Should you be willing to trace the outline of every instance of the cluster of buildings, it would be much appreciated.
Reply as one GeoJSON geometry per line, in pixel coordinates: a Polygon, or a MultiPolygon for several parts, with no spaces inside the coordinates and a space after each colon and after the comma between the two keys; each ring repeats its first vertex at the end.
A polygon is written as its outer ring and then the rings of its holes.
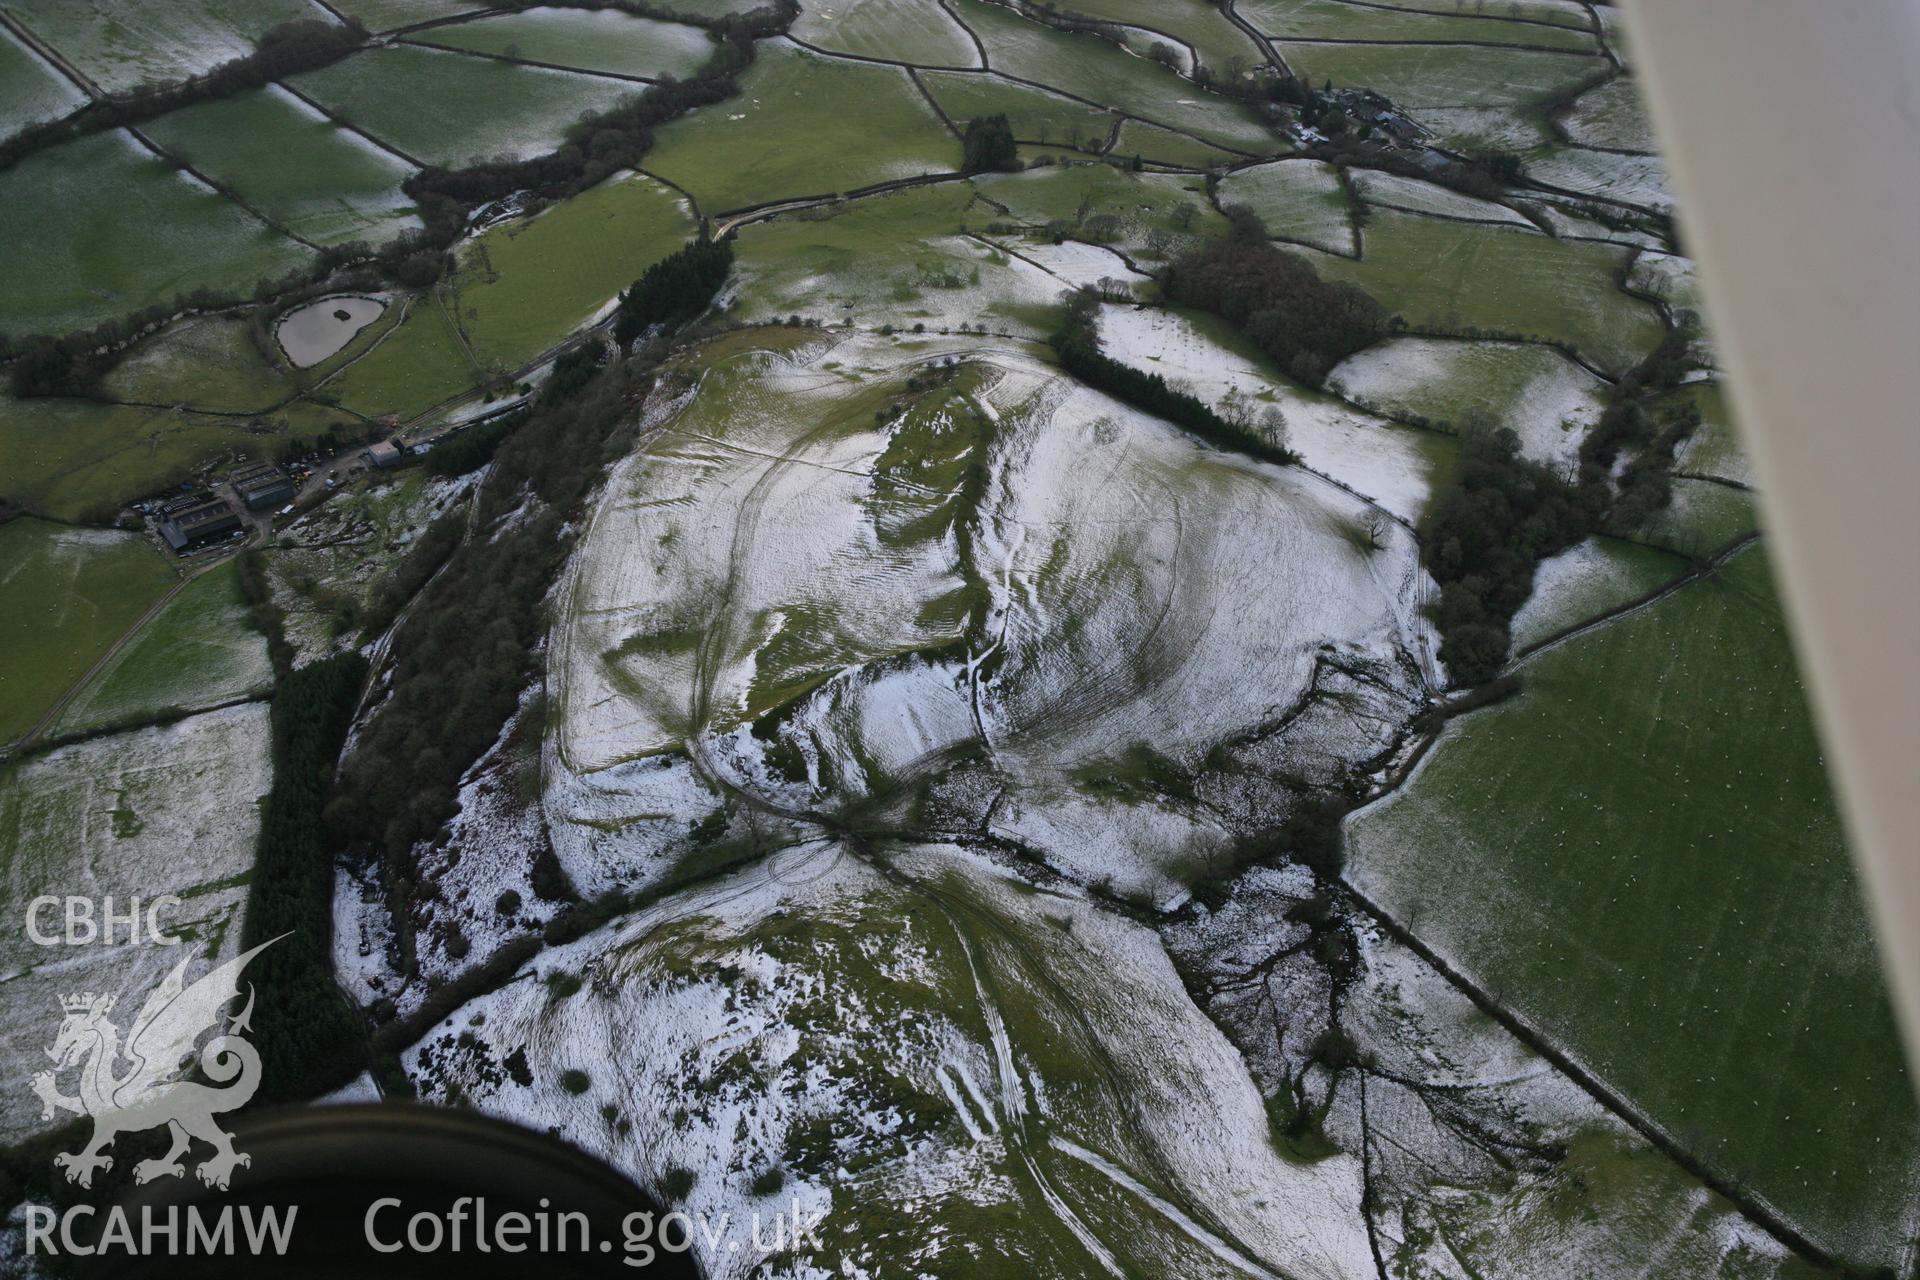
{"type": "MultiPolygon", "coordinates": [[[[175,554],[185,554],[243,535],[250,517],[281,509],[293,502],[310,473],[306,467],[297,464],[288,469],[268,462],[247,462],[227,474],[222,481],[154,504],[140,506],[138,510],[152,518],[159,536],[175,554]]],[[[361,456],[367,466],[384,471],[402,465],[414,451],[390,441],[380,441],[368,447],[361,456]]],[[[329,489],[337,482],[328,479],[329,489]]]]}
{"type": "Polygon", "coordinates": [[[282,468],[270,463],[257,462],[243,465],[228,475],[226,483],[232,494],[231,499],[205,490],[162,503],[155,513],[157,530],[168,547],[179,555],[240,535],[246,526],[243,511],[258,513],[284,506],[296,496],[296,483],[282,468]]]}
{"type": "MultiPolygon", "coordinates": [[[[1315,102],[1323,111],[1330,108],[1344,117],[1347,128],[1363,132],[1366,137],[1391,149],[1417,152],[1421,167],[1437,169],[1450,162],[1449,157],[1429,147],[1429,131],[1401,110],[1388,98],[1370,89],[1356,88],[1328,90],[1315,96],[1315,102]]],[[[1296,142],[1308,146],[1329,141],[1327,129],[1299,122],[1291,131],[1296,142]]],[[[1320,125],[1327,123],[1322,115],[1320,125]]]]}

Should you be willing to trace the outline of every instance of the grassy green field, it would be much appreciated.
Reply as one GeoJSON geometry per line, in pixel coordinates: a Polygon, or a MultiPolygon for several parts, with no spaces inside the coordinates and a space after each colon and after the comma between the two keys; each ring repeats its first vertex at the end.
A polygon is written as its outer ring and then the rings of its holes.
{"type": "Polygon", "coordinates": [[[481,379],[462,347],[434,289],[413,298],[405,316],[382,341],[324,385],[324,391],[365,417],[396,415],[407,418],[478,385],[481,379]]]}
{"type": "Polygon", "coordinates": [[[1630,78],[1620,77],[1606,83],[1581,96],[1560,121],[1575,142],[1584,145],[1652,152],[1657,148],[1636,84],[1630,78]]]}
{"type": "Polygon", "coordinates": [[[0,30],[0,136],[6,136],[28,125],[63,115],[85,101],[85,95],[65,77],[16,40],[9,31],[0,30]]]}
{"type": "Polygon", "coordinates": [[[979,74],[927,71],[918,76],[943,111],[962,127],[973,118],[995,114],[1006,114],[1016,137],[1022,141],[1055,144],[1071,149],[1096,148],[1109,136],[1113,125],[1112,113],[1030,86],[979,74]]]}
{"type": "Polygon", "coordinates": [[[1599,49],[1590,31],[1578,27],[1507,21],[1501,16],[1506,6],[1496,6],[1493,14],[1482,16],[1469,13],[1444,14],[1442,5],[1431,6],[1436,12],[1365,7],[1334,0],[1243,0],[1238,11],[1265,35],[1281,39],[1392,41],[1453,41],[1492,45],[1517,45],[1595,53],[1599,49]]]}
{"type": "Polygon", "coordinates": [[[112,318],[202,286],[247,291],[262,277],[280,274],[307,261],[311,252],[272,230],[237,205],[181,175],[128,136],[118,131],[96,134],[30,156],[0,174],[0,244],[7,245],[7,270],[0,274],[0,330],[11,333],[60,332],[112,318]]]}
{"type": "Polygon", "coordinates": [[[696,229],[680,195],[647,177],[608,182],[533,217],[496,226],[462,247],[455,283],[455,315],[477,358],[490,370],[511,371],[571,334],[653,263],[679,248],[696,229]]]}
{"type": "Polygon", "coordinates": [[[1663,332],[1657,312],[1650,305],[1620,292],[1612,277],[1625,252],[1615,246],[1554,240],[1540,233],[1381,211],[1375,213],[1365,231],[1365,257],[1359,263],[1329,256],[1315,259],[1323,275],[1355,282],[1405,318],[1413,329],[1455,333],[1474,327],[1516,337],[1541,337],[1567,342],[1600,367],[1623,372],[1657,344],[1663,332]]]}
{"type": "Polygon", "coordinates": [[[1225,229],[1225,221],[1206,200],[1203,180],[1179,174],[1135,174],[1104,163],[1085,163],[1013,174],[975,177],[974,183],[983,196],[1008,209],[1014,219],[1041,227],[1055,221],[1079,227],[1078,234],[1088,234],[1087,221],[1110,217],[1120,227],[1114,242],[1137,254],[1154,255],[1146,246],[1147,237],[1156,230],[1177,236],[1217,234],[1225,229]]]}
{"type": "Polygon", "coordinates": [[[1567,88],[1608,69],[1603,56],[1524,49],[1400,44],[1321,44],[1280,41],[1277,46],[1296,72],[1318,84],[1330,79],[1336,88],[1368,87],[1378,91],[1436,131],[1443,141],[1495,137],[1508,146],[1523,139],[1545,139],[1544,120],[1533,104],[1548,94],[1567,88]]]}
{"type": "Polygon", "coordinates": [[[956,170],[962,149],[900,69],[830,60],[786,44],[764,44],[737,97],[676,120],[660,129],[646,167],[692,192],[707,215],[777,199],[849,190],[888,180],[956,170]]]}
{"type": "Polygon", "coordinates": [[[658,21],[612,9],[590,10],[538,7],[517,12],[425,29],[412,38],[434,46],[521,58],[591,71],[658,78],[669,75],[683,79],[693,76],[711,58],[716,46],[702,29],[682,24],[658,21]]]}
{"type": "Polygon", "coordinates": [[[1425,422],[1460,435],[1497,426],[1514,430],[1528,456],[1551,464],[1573,458],[1587,429],[1598,420],[1605,407],[1606,383],[1555,349],[1539,345],[1402,337],[1377,345],[1341,363],[1330,375],[1327,386],[1353,402],[1396,417],[1425,422]]]}
{"type": "Polygon", "coordinates": [[[250,627],[234,561],[230,560],[191,581],[153,617],[72,701],[52,728],[56,734],[86,731],[109,725],[124,726],[167,711],[201,708],[266,691],[272,687],[272,670],[264,637],[250,627]]]}
{"type": "Polygon", "coordinates": [[[936,0],[839,0],[828,5],[805,6],[792,28],[794,38],[837,52],[929,66],[972,67],[981,65],[978,50],[967,33],[936,0]]]}
{"type": "Polygon", "coordinates": [[[1751,483],[1752,476],[1742,442],[1723,391],[1718,383],[1695,383],[1673,394],[1673,400],[1689,402],[1700,409],[1703,424],[1681,450],[1678,466],[1681,470],[1740,483],[1751,483]]]}
{"type": "Polygon", "coordinates": [[[487,7],[476,0],[340,0],[335,5],[340,11],[358,19],[376,34],[411,24],[442,19],[479,11],[487,7]]]}
{"type": "Polygon", "coordinates": [[[324,405],[293,400],[377,343],[399,318],[402,307],[391,306],[359,332],[339,352],[307,368],[295,370],[270,363],[250,335],[246,318],[224,314],[190,316],[176,321],[135,345],[108,374],[102,386],[110,400],[229,413],[267,413],[295,434],[315,434],[324,427],[308,425],[310,417],[341,416],[324,405]]]}
{"type": "Polygon", "coordinates": [[[1512,621],[1513,648],[1516,652],[1638,599],[1679,577],[1689,567],[1685,561],[1668,552],[1615,538],[1594,537],[1542,562],[1535,575],[1532,594],[1512,621]]]}
{"type": "Polygon", "coordinates": [[[404,162],[333,123],[283,89],[273,86],[175,111],[145,126],[151,137],[163,147],[225,185],[296,234],[316,243],[334,244],[357,240],[376,246],[420,224],[399,185],[412,170],[404,162]]]}
{"type": "MultiPolygon", "coordinates": [[[[1484,16],[1484,20],[1506,22],[1515,19],[1559,25],[1585,31],[1593,28],[1593,17],[1579,0],[1507,0],[1492,7],[1476,0],[1471,11],[1476,16],[1484,16]]],[[[1431,0],[1368,0],[1378,7],[1413,11],[1466,13],[1468,6],[1445,0],[1441,4],[1431,0]]],[[[1261,0],[1250,0],[1246,10],[1249,16],[1258,8],[1261,0]]]]}
{"type": "Polygon", "coordinates": [[[1907,1230],[1916,1160],[1916,1113],[1822,759],[1763,555],[1748,551],[1711,579],[1528,662],[1521,697],[1455,722],[1408,785],[1350,822],[1350,876],[1412,929],[1628,1097],[1687,1148],[1771,1204],[1842,1257],[1891,1252],[1891,1232],[1907,1230]]]}
{"type": "Polygon", "coordinates": [[[417,46],[399,45],[371,49],[292,79],[291,84],[333,113],[424,163],[459,165],[477,158],[505,155],[521,159],[558,146],[566,129],[584,112],[605,110],[645,86],[585,74],[537,68],[417,46]]]}
{"type": "Polygon", "coordinates": [[[1003,7],[980,0],[954,0],[953,9],[984,42],[991,68],[1029,80],[1041,82],[1101,104],[1138,114],[1149,121],[1178,129],[1245,154],[1271,154],[1281,149],[1279,138],[1239,102],[1202,91],[1167,68],[1127,52],[1096,36],[1061,32],[1023,18],[1003,7]]]}
{"type": "Polygon", "coordinates": [[[1634,534],[1638,539],[1694,559],[1707,559],[1758,528],[1758,514],[1751,493],[1709,481],[1676,477],[1672,482],[1672,503],[1654,518],[1648,527],[1634,534]]]}
{"type": "Polygon", "coordinates": [[[182,405],[223,412],[253,412],[267,409],[297,392],[297,385],[269,365],[249,336],[247,320],[237,316],[215,314],[179,320],[133,349],[108,375],[102,387],[112,399],[159,405],[182,405]]]}
{"type": "Polygon", "coordinates": [[[988,323],[1030,336],[1042,336],[1057,322],[1060,282],[978,242],[960,238],[962,229],[981,230],[999,215],[966,184],[953,182],[834,206],[830,215],[788,216],[742,228],[738,244],[739,317],[751,321],[769,321],[796,314],[832,324],[848,318],[858,325],[937,328],[988,323]]]}
{"type": "Polygon", "coordinates": [[[1303,243],[1335,253],[1351,255],[1357,252],[1349,197],[1334,166],[1320,161],[1303,159],[1279,161],[1232,172],[1219,185],[1218,198],[1222,204],[1245,204],[1257,212],[1274,238],[1303,243]]]}
{"type": "Polygon", "coordinates": [[[158,550],[137,535],[94,529],[77,529],[32,519],[19,519],[0,526],[0,742],[8,742],[27,732],[142,613],[176,583],[176,575],[158,550]]]}
{"type": "Polygon", "coordinates": [[[252,53],[256,39],[284,21],[322,18],[320,12],[302,0],[177,0],[129,5],[117,0],[8,0],[8,12],[90,78],[112,93],[149,83],[166,83],[199,73],[229,59],[252,53]]]}
{"type": "MultiPolygon", "coordinates": [[[[1201,64],[1223,74],[1231,71],[1237,62],[1250,66],[1258,65],[1264,57],[1250,38],[1207,0],[1068,0],[1057,7],[1064,13],[1145,27],[1176,37],[1195,50],[1201,64]]],[[[1149,32],[1147,40],[1159,39],[1149,32]]]]}
{"type": "Polygon", "coordinates": [[[1123,123],[1110,154],[1121,157],[1139,156],[1148,161],[1193,168],[1205,168],[1232,164],[1240,158],[1207,143],[1152,125],[1129,119],[1123,123]]]}
{"type": "MultiPolygon", "coordinates": [[[[63,520],[109,521],[121,506],[185,479],[208,457],[233,449],[257,455],[276,444],[276,437],[250,432],[248,420],[77,400],[15,400],[0,394],[0,495],[35,512],[63,520]]],[[[287,427],[311,435],[325,429],[322,421],[297,429],[290,420],[287,427]]]]}

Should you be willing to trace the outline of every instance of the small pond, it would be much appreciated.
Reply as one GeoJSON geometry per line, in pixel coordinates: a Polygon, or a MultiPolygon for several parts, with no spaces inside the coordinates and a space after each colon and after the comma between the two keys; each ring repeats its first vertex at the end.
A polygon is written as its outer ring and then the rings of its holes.
{"type": "Polygon", "coordinates": [[[357,333],[380,316],[387,306],[383,300],[365,295],[338,295],[318,299],[289,311],[280,321],[275,331],[277,340],[294,366],[304,368],[318,363],[342,350],[357,333]]]}

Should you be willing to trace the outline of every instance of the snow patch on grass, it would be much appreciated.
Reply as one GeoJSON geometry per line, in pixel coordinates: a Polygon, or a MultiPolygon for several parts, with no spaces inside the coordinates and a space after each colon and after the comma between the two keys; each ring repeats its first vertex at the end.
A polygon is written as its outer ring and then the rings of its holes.
{"type": "MultiPolygon", "coordinates": [[[[61,1023],[59,996],[78,991],[113,992],[130,1015],[151,988],[184,957],[223,958],[236,953],[258,828],[258,803],[270,787],[267,706],[249,703],[153,728],[94,739],[29,758],[0,773],[0,845],[9,851],[0,893],[0,909],[15,923],[0,940],[0,1053],[19,1085],[0,1105],[0,1135],[12,1142],[43,1128],[38,1101],[24,1086],[33,1074],[50,1066],[43,1052],[61,1023]],[[42,947],[30,940],[24,927],[30,902],[41,895],[88,897],[123,913],[136,896],[146,905],[165,893],[183,900],[158,922],[187,945],[165,947],[148,942],[42,947]]],[[[59,932],[58,911],[42,913],[42,930],[59,932]]]]}

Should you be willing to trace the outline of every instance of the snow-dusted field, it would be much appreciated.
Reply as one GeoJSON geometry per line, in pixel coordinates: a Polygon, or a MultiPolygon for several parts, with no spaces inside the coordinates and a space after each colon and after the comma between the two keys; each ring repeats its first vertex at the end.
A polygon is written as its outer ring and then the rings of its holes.
{"type": "Polygon", "coordinates": [[[1646,595],[1685,572],[1684,562],[1661,551],[1612,539],[1590,538],[1542,562],[1536,571],[1531,595],[1512,620],[1511,631],[1516,651],[1646,595]]]}
{"type": "Polygon", "coordinates": [[[1334,167],[1319,160],[1280,160],[1234,172],[1221,181],[1218,196],[1223,205],[1245,204],[1259,214],[1272,236],[1351,256],[1358,252],[1347,193],[1334,167]]]}
{"type": "Polygon", "coordinates": [[[1668,211],[1673,207],[1662,161],[1656,156],[1592,150],[1576,147],[1557,148],[1527,161],[1528,175],[1540,181],[1588,195],[1668,211]]]}
{"type": "Polygon", "coordinates": [[[1048,243],[1024,243],[1014,247],[1020,256],[1070,287],[1098,286],[1105,282],[1118,281],[1132,287],[1146,283],[1147,278],[1131,267],[1117,251],[1103,246],[1074,241],[1066,241],[1056,245],[1048,243]]]}
{"type": "Polygon", "coordinates": [[[1692,259],[1677,255],[1648,252],[1637,257],[1627,279],[1629,287],[1646,292],[1667,302],[1676,308],[1698,311],[1701,306],[1698,290],[1696,267],[1692,259]]]}
{"type": "MultiPolygon", "coordinates": [[[[41,1127],[40,1103],[25,1087],[31,1075],[49,1065],[43,1052],[61,1023],[59,996],[82,991],[118,993],[120,1010],[130,1018],[153,985],[185,955],[226,956],[235,952],[258,829],[258,801],[270,788],[267,707],[254,703],[203,714],[166,726],[95,739],[35,756],[0,775],[0,847],[6,850],[0,909],[16,925],[0,933],[0,1052],[15,1087],[0,1104],[0,1136],[12,1142],[41,1127]],[[24,929],[28,906],[41,895],[111,898],[122,914],[136,895],[146,904],[164,893],[185,899],[158,921],[190,946],[125,945],[123,924],[114,945],[40,946],[24,929]]],[[[60,910],[55,907],[38,920],[42,932],[61,932],[60,910]]]]}
{"type": "Polygon", "coordinates": [[[861,328],[946,331],[965,325],[1036,339],[1045,337],[1052,323],[1050,309],[1067,290],[1105,278],[1138,279],[1116,255],[1086,246],[999,245],[972,235],[913,236],[890,243],[877,237],[857,253],[853,248],[865,231],[857,225],[838,231],[848,247],[824,246],[783,224],[767,234],[797,241],[799,252],[775,251],[741,269],[736,310],[756,320],[799,316],[825,325],[851,321],[861,328]]]}
{"type": "Polygon", "coordinates": [[[1255,1080],[1283,1114],[1302,1115],[1343,1150],[1364,1150],[1376,1245],[1408,1276],[1527,1280],[1571,1274],[1596,1280],[1636,1280],[1644,1276],[1791,1275],[1794,1263],[1784,1248],[1685,1175],[1547,1062],[1486,1017],[1430,966],[1363,916],[1325,915],[1313,877],[1302,868],[1252,871],[1217,910],[1195,909],[1163,929],[1169,949],[1248,1062],[1255,1080]],[[1327,1052],[1330,1039],[1353,1046],[1336,1060],[1327,1052]]]}
{"type": "Polygon", "coordinates": [[[1269,406],[1279,409],[1286,423],[1287,443],[1301,455],[1307,466],[1410,521],[1417,518],[1433,495],[1440,462],[1451,446],[1324,395],[1316,395],[1282,378],[1263,359],[1224,346],[1220,336],[1232,331],[1210,317],[1112,305],[1103,308],[1100,329],[1104,351],[1114,358],[1192,389],[1194,394],[1217,406],[1237,395],[1256,416],[1269,406]]]}
{"type": "Polygon", "coordinates": [[[717,365],[614,474],[577,552],[553,646],[555,726],[547,799],[560,861],[581,884],[647,884],[687,851],[687,828],[710,820],[741,836],[740,819],[712,817],[726,792],[747,788],[778,821],[830,794],[892,805],[899,790],[932,781],[955,822],[1028,846],[1076,879],[1167,902],[1231,838],[1219,819],[1178,798],[1117,793],[1104,780],[1143,747],[1191,770],[1217,745],[1261,738],[1312,688],[1325,656],[1432,675],[1431,637],[1419,611],[1428,587],[1406,528],[1342,488],[1304,470],[1273,467],[1212,448],[1005,348],[965,351],[973,392],[956,382],[905,409],[885,393],[941,355],[855,337],[785,357],[749,352],[717,365]],[[960,797],[955,774],[971,777],[985,791],[960,797]],[[978,468],[980,490],[963,494],[964,468],[978,468]],[[768,733],[742,729],[778,711],[768,733]]]}
{"type": "Polygon", "coordinates": [[[1635,81],[1622,77],[1610,81],[1580,97],[1561,123],[1575,143],[1589,146],[1649,152],[1656,150],[1656,144],[1635,81]]]}
{"type": "Polygon", "coordinates": [[[1361,170],[1350,175],[1355,192],[1370,203],[1414,212],[1531,227],[1531,221],[1518,212],[1499,202],[1475,198],[1439,185],[1383,171],[1361,170]]]}
{"type": "Polygon", "coordinates": [[[963,27],[935,0],[830,0],[803,8],[792,30],[795,38],[836,52],[897,59],[904,58],[928,66],[979,67],[979,51],[963,27]]]}
{"type": "Polygon", "coordinates": [[[1545,463],[1567,465],[1576,457],[1584,432],[1599,419],[1606,384],[1556,350],[1536,345],[1398,337],[1344,360],[1329,376],[1328,386],[1347,398],[1386,412],[1418,415],[1448,425],[1456,433],[1502,426],[1516,431],[1525,454],[1545,463]]]}
{"type": "MultiPolygon", "coordinates": [[[[1236,1051],[1189,999],[1153,931],[1093,908],[1075,893],[1040,891],[952,845],[899,848],[891,877],[822,841],[661,904],[542,957],[522,978],[462,1010],[454,1030],[408,1052],[406,1065],[432,1098],[458,1091],[479,1107],[558,1132],[656,1185],[676,1168],[694,1173],[687,1208],[740,1222],[755,1210],[826,1209],[825,1251],[803,1250],[778,1275],[893,1275],[904,1257],[938,1268],[988,1249],[1031,1275],[1100,1274],[1105,1262],[1152,1260],[1187,1275],[1371,1277],[1356,1157],[1290,1164],[1266,1141],[1264,1104],[1236,1051]]],[[[764,1252],[701,1248],[713,1276],[749,1275],[764,1252]]]]}
{"type": "Polygon", "coordinates": [[[1608,225],[1582,216],[1567,206],[1582,203],[1575,197],[1537,198],[1526,202],[1529,208],[1543,217],[1556,236],[1567,239],[1598,241],[1665,252],[1668,247],[1662,239],[1648,232],[1608,225]]]}

